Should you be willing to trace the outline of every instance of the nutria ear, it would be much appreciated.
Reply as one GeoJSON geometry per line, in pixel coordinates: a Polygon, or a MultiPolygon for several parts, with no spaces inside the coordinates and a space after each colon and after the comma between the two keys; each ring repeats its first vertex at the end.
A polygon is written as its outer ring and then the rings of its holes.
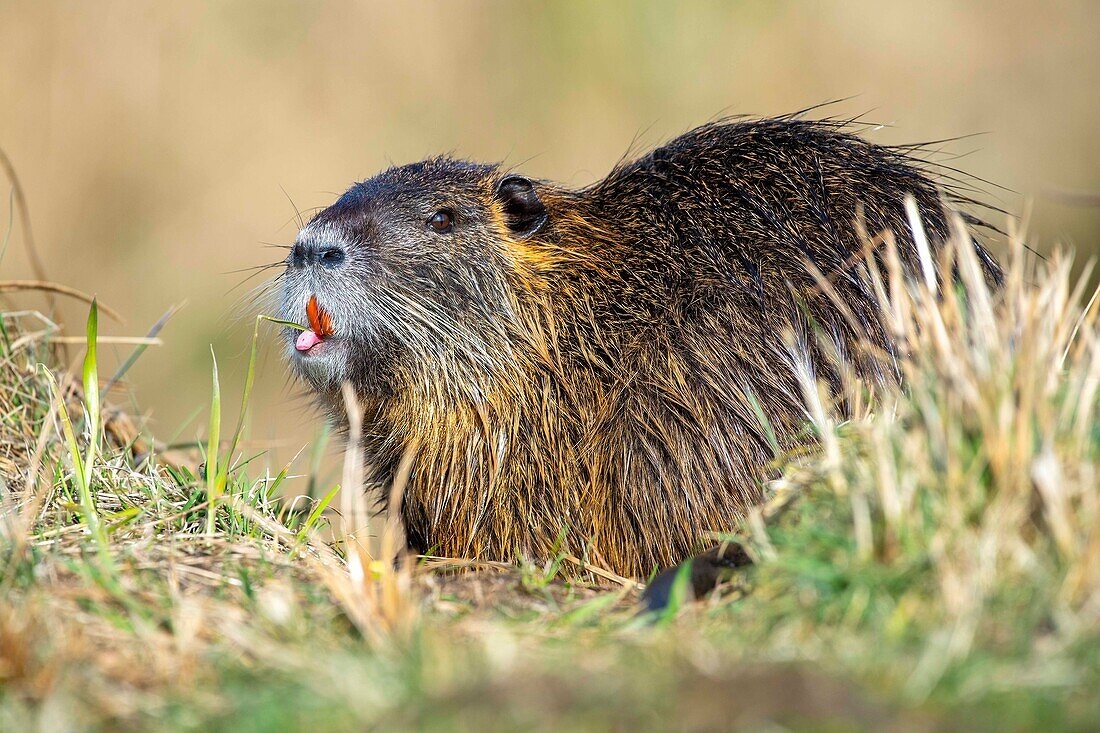
{"type": "Polygon", "coordinates": [[[520,238],[526,238],[538,232],[545,224],[548,218],[545,206],[540,199],[532,181],[520,175],[507,175],[499,182],[496,192],[497,199],[501,202],[505,216],[505,220],[510,230],[520,238]]]}

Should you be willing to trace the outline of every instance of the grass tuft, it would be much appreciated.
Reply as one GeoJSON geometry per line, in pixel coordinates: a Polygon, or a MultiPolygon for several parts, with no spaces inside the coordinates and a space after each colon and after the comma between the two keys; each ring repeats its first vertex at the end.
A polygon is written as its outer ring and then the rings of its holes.
{"type": "Polygon", "coordinates": [[[92,483],[99,444],[101,440],[100,427],[101,410],[99,395],[97,354],[98,316],[97,302],[93,298],[87,321],[87,350],[83,365],[84,402],[81,406],[86,425],[85,448],[82,455],[66,402],[56,379],[44,364],[39,364],[40,369],[46,375],[58,414],[60,418],[78,492],[82,517],[89,530],[101,558],[108,564],[110,558],[107,536],[102,525],[92,491],[92,483]]]}

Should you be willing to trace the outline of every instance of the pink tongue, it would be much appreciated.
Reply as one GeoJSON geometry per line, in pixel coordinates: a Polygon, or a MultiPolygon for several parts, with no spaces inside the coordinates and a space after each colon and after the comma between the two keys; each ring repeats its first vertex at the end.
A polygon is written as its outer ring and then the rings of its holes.
{"type": "Polygon", "coordinates": [[[322,342],[322,338],[312,330],[306,330],[301,332],[297,338],[295,346],[298,351],[302,352],[307,351],[317,344],[322,342]]]}

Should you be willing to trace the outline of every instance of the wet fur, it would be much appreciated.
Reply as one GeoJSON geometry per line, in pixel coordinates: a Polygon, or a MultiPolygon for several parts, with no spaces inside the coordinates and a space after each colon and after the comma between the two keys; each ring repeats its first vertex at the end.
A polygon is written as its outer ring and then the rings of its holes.
{"type": "MultiPolygon", "coordinates": [[[[919,264],[903,211],[903,196],[914,195],[933,244],[948,236],[948,197],[905,151],[870,144],[838,124],[787,118],[715,123],[693,130],[579,191],[534,181],[542,221],[499,192],[505,170],[444,158],[392,169],[356,186],[307,225],[299,241],[340,243],[350,256],[340,271],[287,271],[283,317],[301,321],[305,297],[315,291],[349,344],[341,357],[310,367],[291,357],[335,422],[344,421],[339,382],[350,380],[365,410],[364,448],[373,467],[369,488],[381,495],[406,449],[417,453],[400,508],[411,548],[463,558],[545,560],[565,550],[626,576],[640,576],[674,564],[712,544],[707,533],[729,530],[760,496],[760,479],[773,453],[757,405],[784,446],[792,446],[806,418],[795,373],[807,369],[829,379],[825,351],[836,348],[873,377],[885,362],[865,356],[872,350],[889,353],[889,340],[875,305],[855,221],[861,215],[868,231],[893,230],[902,262],[915,273],[919,264]],[[437,206],[453,207],[464,228],[449,239],[423,232],[422,221],[437,206]],[[852,316],[847,318],[821,288],[807,261],[829,278],[852,316]]],[[[997,266],[983,253],[991,279],[997,266]]]]}

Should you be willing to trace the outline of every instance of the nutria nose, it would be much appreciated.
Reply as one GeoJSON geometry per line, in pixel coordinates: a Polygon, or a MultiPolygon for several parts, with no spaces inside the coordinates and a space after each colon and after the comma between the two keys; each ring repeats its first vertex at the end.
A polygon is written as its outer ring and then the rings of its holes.
{"type": "Polygon", "coordinates": [[[316,265],[332,269],[338,267],[346,261],[346,252],[342,247],[329,243],[318,243],[306,241],[294,243],[291,253],[291,264],[296,267],[302,267],[316,265]]]}

